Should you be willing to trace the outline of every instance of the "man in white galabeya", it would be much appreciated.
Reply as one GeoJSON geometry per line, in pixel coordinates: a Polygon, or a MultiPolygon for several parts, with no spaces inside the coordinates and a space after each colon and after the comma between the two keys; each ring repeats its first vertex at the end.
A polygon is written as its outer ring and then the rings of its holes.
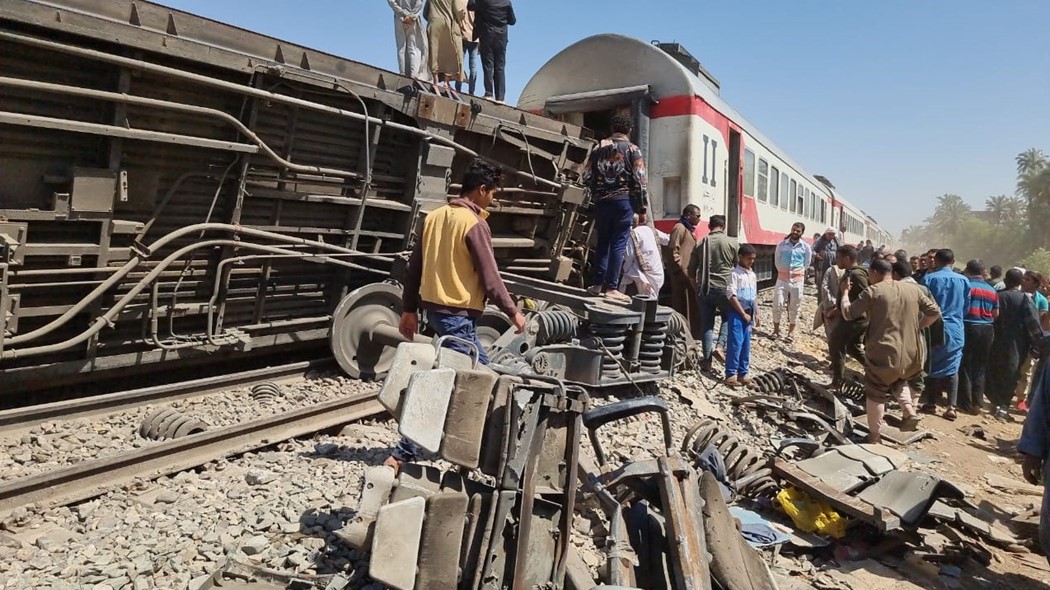
{"type": "Polygon", "coordinates": [[[777,280],[775,288],[773,310],[773,339],[780,338],[780,326],[785,305],[788,313],[788,325],[787,337],[788,343],[792,340],[797,323],[805,279],[806,270],[812,262],[813,254],[811,247],[802,238],[805,231],[805,225],[799,221],[792,225],[790,234],[778,245],[775,252],[774,261],[777,272],[777,280]]]}

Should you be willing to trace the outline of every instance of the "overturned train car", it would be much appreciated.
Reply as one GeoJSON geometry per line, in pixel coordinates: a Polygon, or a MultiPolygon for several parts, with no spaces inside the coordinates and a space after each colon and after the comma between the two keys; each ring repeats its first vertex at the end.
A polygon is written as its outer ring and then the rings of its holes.
{"type": "Polygon", "coordinates": [[[504,362],[562,376],[584,353],[590,370],[577,381],[630,380],[666,374],[672,364],[663,356],[670,313],[650,302],[611,307],[563,284],[581,271],[587,246],[586,197],[576,182],[592,143],[581,127],[482,100],[440,95],[397,74],[142,1],[10,0],[0,4],[0,262],[0,390],[5,396],[97,377],[236,360],[265,350],[277,353],[330,345],[344,369],[358,378],[382,375],[392,358],[400,300],[398,280],[420,218],[456,192],[455,180],[475,156],[501,164],[507,179],[490,218],[497,258],[515,295],[542,302],[528,335],[500,337],[508,323],[494,314],[482,323],[504,362]]]}

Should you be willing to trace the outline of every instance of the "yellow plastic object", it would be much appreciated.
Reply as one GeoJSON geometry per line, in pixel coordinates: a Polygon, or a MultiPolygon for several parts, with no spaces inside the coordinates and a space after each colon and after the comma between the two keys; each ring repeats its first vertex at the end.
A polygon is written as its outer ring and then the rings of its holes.
{"type": "Polygon", "coordinates": [[[799,529],[806,532],[815,532],[835,538],[841,538],[845,536],[848,520],[839,514],[825,502],[813,499],[805,492],[791,487],[780,490],[775,499],[779,505],[799,529]]]}

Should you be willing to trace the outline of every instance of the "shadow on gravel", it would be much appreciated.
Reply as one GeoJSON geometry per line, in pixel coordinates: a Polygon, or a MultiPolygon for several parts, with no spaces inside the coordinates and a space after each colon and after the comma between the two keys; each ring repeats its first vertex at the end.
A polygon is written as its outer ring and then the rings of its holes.
{"type": "Polygon", "coordinates": [[[346,506],[327,510],[309,509],[300,516],[300,534],[304,537],[311,537],[320,541],[313,544],[316,549],[304,557],[311,560],[318,575],[344,573],[355,581],[367,576],[367,555],[348,546],[333,534],[353,518],[356,513],[355,509],[346,506]]]}

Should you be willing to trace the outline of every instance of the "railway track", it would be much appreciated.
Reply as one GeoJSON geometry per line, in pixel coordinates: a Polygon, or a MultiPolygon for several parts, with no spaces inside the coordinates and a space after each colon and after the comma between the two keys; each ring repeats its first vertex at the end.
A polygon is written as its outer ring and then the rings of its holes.
{"type": "Polygon", "coordinates": [[[331,358],[319,361],[304,361],[257,369],[101,395],[42,404],[0,411],[0,438],[11,438],[48,421],[60,420],[65,421],[108,415],[148,405],[192,398],[235,388],[248,387],[265,382],[274,382],[305,377],[308,372],[335,366],[331,358]]]}
{"type": "Polygon", "coordinates": [[[344,424],[384,413],[385,409],[378,403],[378,389],[365,392],[215,430],[150,445],[144,448],[110,457],[86,461],[64,468],[0,484],[0,519],[22,506],[52,507],[79,502],[125,486],[136,480],[150,480],[200,466],[221,458],[240,454],[285,440],[318,432],[344,424]]]}

